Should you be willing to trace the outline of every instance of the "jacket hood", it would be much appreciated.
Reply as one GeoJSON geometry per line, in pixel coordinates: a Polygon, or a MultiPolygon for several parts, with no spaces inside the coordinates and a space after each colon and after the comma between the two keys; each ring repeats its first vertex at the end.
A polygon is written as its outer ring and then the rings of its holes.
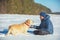
{"type": "Polygon", "coordinates": [[[46,20],[50,19],[50,16],[48,15],[47,14],[44,18],[44,20],[46,20]]]}

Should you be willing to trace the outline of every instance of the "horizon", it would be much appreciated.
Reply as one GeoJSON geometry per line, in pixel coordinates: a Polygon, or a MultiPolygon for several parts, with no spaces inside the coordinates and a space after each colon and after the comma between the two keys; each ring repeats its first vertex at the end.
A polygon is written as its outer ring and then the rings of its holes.
{"type": "Polygon", "coordinates": [[[35,3],[38,3],[43,5],[51,9],[53,13],[54,12],[60,12],[60,3],[59,5],[60,1],[60,0],[34,0],[35,3]]]}

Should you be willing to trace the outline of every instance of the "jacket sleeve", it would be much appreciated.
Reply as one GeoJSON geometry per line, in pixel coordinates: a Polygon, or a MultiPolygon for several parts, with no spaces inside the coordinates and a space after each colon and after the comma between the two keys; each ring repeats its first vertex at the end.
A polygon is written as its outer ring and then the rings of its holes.
{"type": "Polygon", "coordinates": [[[36,29],[40,29],[39,26],[36,26],[35,30],[36,29]]]}
{"type": "Polygon", "coordinates": [[[36,26],[36,29],[41,29],[42,28],[42,24],[38,25],[40,26],[36,26]]]}

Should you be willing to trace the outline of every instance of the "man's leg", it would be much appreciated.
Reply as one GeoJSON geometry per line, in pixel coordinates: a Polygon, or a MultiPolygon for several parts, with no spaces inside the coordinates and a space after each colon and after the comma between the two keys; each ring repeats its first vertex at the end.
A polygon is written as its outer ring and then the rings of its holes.
{"type": "Polygon", "coordinates": [[[40,30],[35,30],[33,33],[36,35],[41,35],[42,33],[42,31],[40,30]]]}
{"type": "Polygon", "coordinates": [[[34,33],[36,35],[45,35],[49,34],[49,32],[40,30],[35,30],[34,33]]]}

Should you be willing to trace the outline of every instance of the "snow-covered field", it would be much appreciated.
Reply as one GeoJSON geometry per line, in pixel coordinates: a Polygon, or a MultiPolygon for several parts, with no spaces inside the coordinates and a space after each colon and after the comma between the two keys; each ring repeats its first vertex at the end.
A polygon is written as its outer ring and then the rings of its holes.
{"type": "MultiPolygon", "coordinates": [[[[51,17],[52,23],[53,21],[54,29],[54,34],[50,35],[43,35],[45,36],[41,35],[34,35],[31,33],[28,34],[30,35],[24,35],[12,36],[7,36],[9,37],[5,36],[5,35],[9,26],[9,25],[14,24],[18,24],[23,22],[28,19],[32,19],[34,22],[33,26],[34,25],[37,25],[37,27],[40,23],[39,15],[24,15],[12,14],[0,14],[0,40],[60,40],[60,15],[49,14],[51,17]]],[[[35,29],[29,29],[29,30],[33,31],[35,29]]]]}

